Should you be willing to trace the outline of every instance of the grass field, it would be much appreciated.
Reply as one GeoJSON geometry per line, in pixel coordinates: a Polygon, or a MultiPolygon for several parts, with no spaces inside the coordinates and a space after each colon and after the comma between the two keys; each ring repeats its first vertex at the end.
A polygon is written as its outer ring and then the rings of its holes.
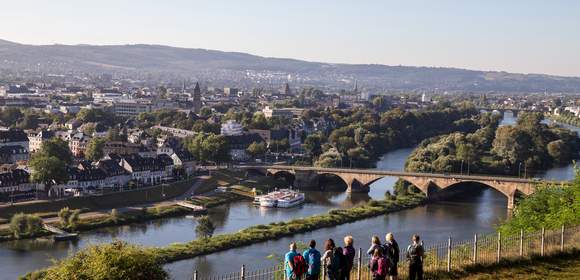
{"type": "Polygon", "coordinates": [[[439,279],[443,280],[462,279],[487,280],[496,279],[529,279],[538,280],[543,279],[565,280],[580,279],[580,251],[575,251],[571,253],[550,257],[541,258],[537,257],[529,260],[506,262],[495,265],[485,266],[480,266],[472,267],[462,271],[458,271],[430,279],[439,279]]]}

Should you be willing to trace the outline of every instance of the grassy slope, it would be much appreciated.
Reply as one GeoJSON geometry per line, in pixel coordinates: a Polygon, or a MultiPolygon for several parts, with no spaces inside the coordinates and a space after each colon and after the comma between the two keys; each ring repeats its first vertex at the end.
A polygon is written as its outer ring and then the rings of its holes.
{"type": "Polygon", "coordinates": [[[502,263],[497,265],[475,267],[434,278],[430,279],[439,279],[443,280],[452,279],[470,279],[479,280],[502,279],[556,279],[554,280],[580,279],[580,251],[576,251],[572,253],[559,256],[542,258],[536,258],[529,260],[502,263]]]}

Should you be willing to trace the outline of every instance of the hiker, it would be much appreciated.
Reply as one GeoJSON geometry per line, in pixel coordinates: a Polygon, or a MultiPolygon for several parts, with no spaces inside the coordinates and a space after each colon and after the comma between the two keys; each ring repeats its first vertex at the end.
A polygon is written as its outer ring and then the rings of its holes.
{"type": "Polygon", "coordinates": [[[388,273],[388,271],[389,267],[387,257],[383,256],[382,251],[380,248],[376,248],[373,253],[373,255],[370,264],[370,269],[372,274],[373,280],[384,280],[388,273]]]}
{"type": "Polygon", "coordinates": [[[416,234],[412,236],[412,243],[408,246],[406,254],[409,261],[409,280],[423,280],[423,263],[424,249],[422,243],[420,243],[420,237],[416,234]]]}
{"type": "Polygon", "coordinates": [[[306,263],[303,257],[297,251],[297,246],[295,242],[290,243],[290,250],[285,256],[285,263],[287,279],[298,280],[302,279],[303,275],[306,273],[307,267],[306,263]]]}
{"type": "Polygon", "coordinates": [[[321,269],[321,255],[319,251],[315,249],[316,245],[316,240],[311,240],[309,244],[309,248],[303,252],[303,257],[305,261],[308,266],[308,269],[306,275],[306,280],[319,280],[319,277],[321,269]]]}
{"type": "Polygon", "coordinates": [[[324,262],[325,268],[327,272],[326,274],[328,280],[339,280],[340,261],[340,257],[336,254],[335,245],[333,239],[328,239],[325,243],[325,252],[322,258],[324,262]]]}
{"type": "Polygon", "coordinates": [[[389,232],[386,236],[386,241],[383,245],[383,252],[385,256],[389,261],[389,266],[388,275],[391,280],[397,280],[398,276],[398,268],[397,268],[399,260],[399,254],[400,250],[398,244],[394,238],[393,234],[389,232]]]}
{"type": "Polygon", "coordinates": [[[343,249],[343,253],[346,258],[346,266],[344,272],[344,279],[349,280],[350,278],[351,271],[353,267],[354,263],[354,259],[356,254],[356,250],[353,246],[353,237],[349,235],[344,238],[345,247],[343,249]]]}
{"type": "Polygon", "coordinates": [[[372,237],[371,241],[371,245],[369,249],[367,251],[367,255],[373,256],[374,254],[375,249],[379,249],[382,250],[382,246],[379,237],[375,235],[375,236],[372,237]]]}
{"type": "Polygon", "coordinates": [[[335,255],[339,260],[339,266],[338,275],[337,279],[341,280],[345,280],[347,276],[348,262],[347,258],[344,254],[343,248],[339,247],[338,247],[336,248],[335,249],[335,255]]]}

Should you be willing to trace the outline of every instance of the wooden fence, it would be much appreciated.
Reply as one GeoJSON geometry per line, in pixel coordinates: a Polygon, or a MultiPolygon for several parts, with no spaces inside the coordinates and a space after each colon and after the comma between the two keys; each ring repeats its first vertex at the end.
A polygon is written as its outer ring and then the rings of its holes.
{"type": "MultiPolygon", "coordinates": [[[[446,242],[425,246],[425,253],[423,264],[426,278],[432,277],[442,273],[460,269],[464,267],[477,264],[481,265],[497,263],[503,260],[513,260],[529,258],[533,256],[547,256],[575,249],[580,249],[580,226],[567,228],[563,226],[557,230],[542,230],[535,232],[520,232],[519,234],[504,236],[500,234],[479,236],[474,234],[473,239],[457,241],[449,237],[446,242]]],[[[192,280],[287,280],[283,265],[279,265],[265,269],[248,271],[243,264],[239,271],[220,275],[200,275],[194,269],[192,280]]],[[[363,280],[373,280],[369,268],[370,256],[362,253],[367,251],[359,248],[350,279],[363,280]]],[[[399,279],[408,279],[408,263],[405,258],[406,252],[406,247],[401,245],[400,258],[398,265],[399,279]]],[[[320,279],[325,279],[325,272],[323,268],[320,279]]]]}

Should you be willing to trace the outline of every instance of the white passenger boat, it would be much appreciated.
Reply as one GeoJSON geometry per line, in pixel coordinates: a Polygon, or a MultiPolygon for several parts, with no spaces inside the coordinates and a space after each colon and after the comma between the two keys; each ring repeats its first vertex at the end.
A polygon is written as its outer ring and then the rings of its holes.
{"type": "Polygon", "coordinates": [[[303,193],[288,189],[280,189],[262,196],[256,197],[253,204],[258,204],[262,207],[267,207],[274,208],[272,207],[284,208],[288,208],[296,206],[304,202],[305,201],[305,197],[304,193],[303,193]]]}

